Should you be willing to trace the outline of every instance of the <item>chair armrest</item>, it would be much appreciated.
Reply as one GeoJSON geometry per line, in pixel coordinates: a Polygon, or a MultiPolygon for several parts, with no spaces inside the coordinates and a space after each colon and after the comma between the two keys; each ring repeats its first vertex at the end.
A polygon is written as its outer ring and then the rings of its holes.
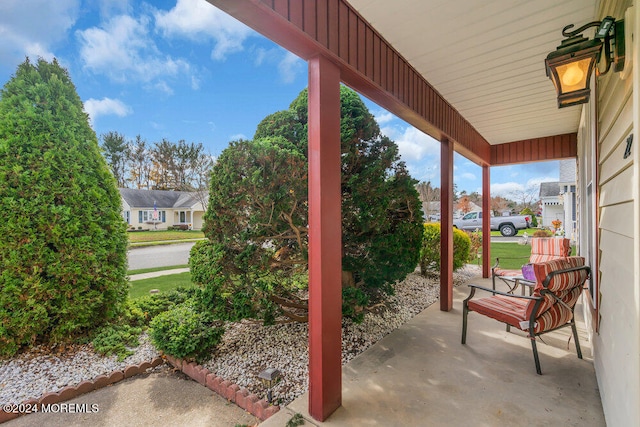
{"type": "MultiPolygon", "coordinates": [[[[502,257],[502,259],[515,260],[523,260],[523,264],[527,264],[529,262],[530,258],[531,257],[502,257]]],[[[499,267],[500,257],[496,257],[496,261],[494,265],[491,268],[492,272],[492,274],[495,269],[499,267]]]]}
{"type": "Polygon", "coordinates": [[[530,300],[537,300],[542,299],[542,297],[530,296],[517,295],[506,292],[500,291],[495,290],[478,285],[472,284],[468,284],[469,287],[472,288],[472,294],[475,293],[475,289],[477,289],[489,292],[495,295],[496,294],[513,298],[525,299],[530,300]]]}

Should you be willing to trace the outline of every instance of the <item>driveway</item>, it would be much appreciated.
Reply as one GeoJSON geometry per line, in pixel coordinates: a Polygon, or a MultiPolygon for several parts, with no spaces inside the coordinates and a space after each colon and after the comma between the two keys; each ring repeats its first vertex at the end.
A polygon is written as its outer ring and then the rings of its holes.
{"type": "Polygon", "coordinates": [[[135,270],[147,268],[168,267],[188,264],[190,250],[196,242],[189,242],[187,243],[180,243],[164,245],[140,247],[133,247],[128,252],[129,270],[135,270]]]}

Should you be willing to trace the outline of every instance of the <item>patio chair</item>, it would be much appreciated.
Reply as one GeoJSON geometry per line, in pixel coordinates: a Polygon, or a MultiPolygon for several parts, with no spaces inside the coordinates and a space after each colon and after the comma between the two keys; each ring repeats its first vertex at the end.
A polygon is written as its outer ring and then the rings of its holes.
{"type": "Polygon", "coordinates": [[[532,346],[537,374],[542,374],[536,344],[536,337],[545,333],[567,326],[571,326],[575,343],[578,358],[582,358],[574,316],[574,308],[583,289],[584,284],[590,273],[590,268],[584,265],[584,257],[568,257],[563,259],[553,260],[532,265],[537,279],[532,296],[522,296],[490,289],[475,285],[469,285],[471,289],[470,294],[463,302],[463,313],[462,344],[466,344],[467,322],[468,312],[472,311],[507,324],[528,333],[532,346]],[[478,289],[492,293],[488,297],[473,299],[478,289]]]}
{"type": "MultiPolygon", "coordinates": [[[[571,250],[570,240],[567,238],[554,238],[535,237],[530,239],[531,249],[531,253],[528,261],[523,262],[523,264],[530,263],[539,263],[557,259],[565,258],[570,256],[571,250]]],[[[506,269],[500,268],[499,264],[500,258],[496,258],[496,262],[492,269],[492,281],[493,289],[496,290],[496,277],[502,280],[508,285],[513,281],[512,277],[522,275],[522,270],[506,269]]]]}

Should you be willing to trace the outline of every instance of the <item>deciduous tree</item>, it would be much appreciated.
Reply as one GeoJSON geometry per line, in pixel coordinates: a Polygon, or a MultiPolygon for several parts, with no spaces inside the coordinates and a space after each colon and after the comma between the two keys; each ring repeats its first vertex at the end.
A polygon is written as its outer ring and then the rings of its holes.
{"type": "Polygon", "coordinates": [[[101,136],[102,142],[101,147],[105,158],[116,180],[118,187],[126,187],[127,166],[129,157],[129,148],[124,136],[117,132],[111,131],[101,136]]]}

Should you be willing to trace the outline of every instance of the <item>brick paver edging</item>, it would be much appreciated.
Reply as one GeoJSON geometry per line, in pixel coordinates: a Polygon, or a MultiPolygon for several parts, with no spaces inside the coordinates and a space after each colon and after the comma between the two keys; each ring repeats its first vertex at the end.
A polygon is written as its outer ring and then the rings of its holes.
{"type": "Polygon", "coordinates": [[[172,365],[197,382],[215,392],[229,401],[235,404],[263,421],[278,412],[280,407],[276,405],[271,405],[265,400],[260,398],[256,395],[249,392],[248,390],[221,378],[212,373],[207,369],[193,362],[187,362],[181,359],[175,358],[169,355],[165,355],[166,360],[172,365]]]}
{"type": "MultiPolygon", "coordinates": [[[[151,362],[144,362],[138,365],[131,365],[122,370],[113,371],[110,375],[100,375],[91,380],[85,380],[75,386],[67,386],[57,392],[52,392],[46,393],[38,399],[33,399],[22,402],[22,405],[27,408],[39,407],[43,405],[55,404],[75,398],[83,394],[102,388],[120,381],[145,372],[150,368],[158,366],[165,362],[161,357],[157,357],[151,362]]],[[[4,407],[0,409],[0,424],[23,415],[21,412],[6,412],[4,407]]]]}

